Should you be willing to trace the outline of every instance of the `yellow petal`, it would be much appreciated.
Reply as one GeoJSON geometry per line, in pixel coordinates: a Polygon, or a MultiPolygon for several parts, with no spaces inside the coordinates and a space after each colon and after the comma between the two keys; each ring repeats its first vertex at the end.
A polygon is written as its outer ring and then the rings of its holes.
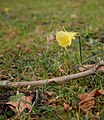
{"type": "Polygon", "coordinates": [[[65,47],[69,45],[69,40],[66,32],[62,31],[59,31],[56,35],[56,39],[58,42],[60,46],[65,47]]]}
{"type": "Polygon", "coordinates": [[[66,32],[67,38],[68,36],[69,44],[67,45],[71,46],[72,37],[71,37],[69,32],[66,32]]]}
{"type": "Polygon", "coordinates": [[[75,37],[77,34],[77,32],[71,32],[69,33],[70,35],[69,34],[70,39],[75,39],[75,37]]]}
{"type": "Polygon", "coordinates": [[[5,8],[5,10],[4,8],[5,12],[9,12],[9,8],[5,8]]]}
{"type": "Polygon", "coordinates": [[[67,36],[63,37],[59,42],[59,45],[63,47],[65,47],[69,45],[69,41],[67,36]]]}
{"type": "Polygon", "coordinates": [[[65,35],[65,32],[63,31],[59,31],[56,35],[56,40],[59,41],[61,40],[59,39],[65,35]]]}

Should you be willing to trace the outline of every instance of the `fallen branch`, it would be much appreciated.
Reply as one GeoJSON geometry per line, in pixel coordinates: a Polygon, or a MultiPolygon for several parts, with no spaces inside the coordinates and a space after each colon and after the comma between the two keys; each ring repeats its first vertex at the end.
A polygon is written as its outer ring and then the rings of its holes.
{"type": "Polygon", "coordinates": [[[91,69],[90,70],[86,70],[86,71],[74,74],[69,75],[67,76],[59,77],[51,79],[42,80],[36,81],[32,81],[20,82],[16,82],[4,81],[0,81],[0,87],[16,87],[21,86],[19,87],[31,85],[32,86],[41,86],[46,84],[57,83],[57,84],[72,80],[80,78],[85,77],[96,74],[97,73],[104,73],[104,61],[101,62],[91,69]]]}

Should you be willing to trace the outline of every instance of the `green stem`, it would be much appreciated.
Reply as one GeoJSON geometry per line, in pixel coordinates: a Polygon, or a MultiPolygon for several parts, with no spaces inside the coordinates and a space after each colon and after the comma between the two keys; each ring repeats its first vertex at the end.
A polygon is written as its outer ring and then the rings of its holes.
{"type": "Polygon", "coordinates": [[[82,65],[82,46],[80,38],[79,39],[79,47],[80,57],[80,61],[82,65]]]}
{"type": "Polygon", "coordinates": [[[69,61],[70,59],[69,53],[66,47],[65,48],[66,51],[69,61]]]}
{"type": "Polygon", "coordinates": [[[64,32],[66,32],[66,30],[64,26],[63,27],[64,32]]]}
{"type": "Polygon", "coordinates": [[[78,58],[77,54],[75,54],[75,58],[76,58],[78,64],[80,64],[80,62],[78,58]]]}

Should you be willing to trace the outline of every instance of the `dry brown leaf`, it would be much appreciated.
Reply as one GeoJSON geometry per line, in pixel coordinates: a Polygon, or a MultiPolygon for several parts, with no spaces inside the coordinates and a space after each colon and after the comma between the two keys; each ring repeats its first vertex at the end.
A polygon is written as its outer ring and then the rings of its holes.
{"type": "Polygon", "coordinates": [[[100,90],[95,90],[89,93],[81,94],[80,94],[77,96],[81,99],[79,100],[84,100],[89,97],[95,97],[101,94],[104,95],[104,89],[100,90]]]}
{"type": "Polygon", "coordinates": [[[100,90],[99,89],[99,93],[103,95],[104,95],[104,89],[100,90]]]}
{"type": "Polygon", "coordinates": [[[102,66],[97,69],[104,71],[104,66],[102,66]]]}
{"type": "Polygon", "coordinates": [[[3,58],[3,54],[0,54],[0,58],[3,58]]]}
{"type": "Polygon", "coordinates": [[[71,110],[72,110],[72,106],[69,106],[69,104],[64,103],[64,110],[67,112],[71,110]]]}
{"type": "Polygon", "coordinates": [[[78,97],[79,97],[81,101],[86,99],[88,95],[88,93],[84,93],[86,94],[79,94],[78,97]]]}
{"type": "Polygon", "coordinates": [[[54,103],[48,106],[55,107],[56,107],[56,104],[54,103]]]}
{"type": "Polygon", "coordinates": [[[87,97],[95,97],[99,95],[99,93],[100,95],[99,90],[95,90],[93,91],[87,95],[89,96],[87,97]]]}
{"type": "Polygon", "coordinates": [[[19,35],[19,31],[15,30],[17,29],[12,29],[10,28],[6,30],[4,36],[4,37],[7,41],[10,37],[10,39],[14,39],[18,37],[19,35]]]}
{"type": "Polygon", "coordinates": [[[75,13],[73,13],[69,16],[72,18],[78,19],[76,18],[80,17],[75,13]]]}
{"type": "MultiPolygon", "coordinates": [[[[87,64],[89,65],[84,65],[80,67],[79,66],[79,71],[82,72],[90,69],[95,67],[95,64],[87,64]]],[[[104,66],[102,66],[97,69],[104,71],[104,66]]]]}
{"type": "Polygon", "coordinates": [[[46,91],[46,94],[50,96],[57,94],[54,92],[50,92],[46,91]]]}
{"type": "Polygon", "coordinates": [[[86,112],[94,106],[95,102],[94,96],[95,97],[101,94],[104,95],[104,89],[101,90],[95,90],[89,93],[81,94],[79,94],[79,97],[81,101],[79,103],[79,107],[85,112],[86,112]]]}
{"type": "Polygon", "coordinates": [[[10,105],[10,107],[15,113],[16,111],[19,116],[21,112],[26,108],[28,108],[30,110],[32,107],[32,101],[33,97],[31,96],[21,96],[16,102],[12,101],[7,102],[6,104],[10,105]]]}
{"type": "Polygon", "coordinates": [[[89,65],[84,65],[81,67],[79,67],[79,71],[82,72],[92,68],[96,65],[94,64],[87,64],[89,65]]]}
{"type": "Polygon", "coordinates": [[[95,104],[95,100],[94,97],[89,97],[91,98],[88,98],[80,102],[79,101],[79,105],[80,109],[84,111],[85,112],[86,112],[90,109],[93,108],[94,104],[95,104]]]}

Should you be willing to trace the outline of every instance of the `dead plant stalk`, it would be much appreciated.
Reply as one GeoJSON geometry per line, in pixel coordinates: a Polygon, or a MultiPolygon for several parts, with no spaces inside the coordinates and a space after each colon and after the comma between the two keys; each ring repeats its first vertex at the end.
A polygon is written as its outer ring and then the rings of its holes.
{"type": "Polygon", "coordinates": [[[83,71],[85,72],[81,72],[74,74],[73,74],[66,76],[60,77],[49,79],[42,80],[36,81],[31,81],[17,82],[4,81],[0,81],[0,87],[15,87],[30,86],[28,85],[33,86],[42,86],[42,85],[55,83],[58,84],[68,81],[74,80],[79,78],[86,77],[91,75],[95,75],[97,73],[104,73],[104,61],[101,62],[91,69],[89,70],[83,71]]]}

